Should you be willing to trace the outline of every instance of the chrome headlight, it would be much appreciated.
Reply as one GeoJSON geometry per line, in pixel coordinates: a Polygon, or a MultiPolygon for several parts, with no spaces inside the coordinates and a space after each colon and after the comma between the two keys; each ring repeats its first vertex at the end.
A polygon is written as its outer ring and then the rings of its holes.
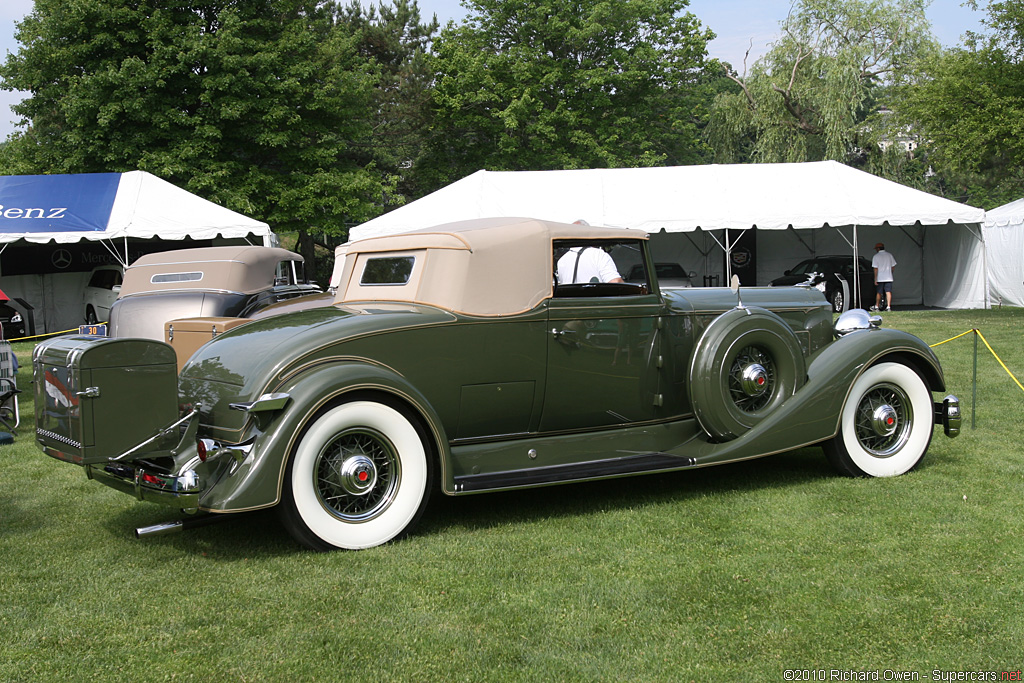
{"type": "Polygon", "coordinates": [[[852,309],[840,315],[834,325],[835,336],[840,337],[855,331],[881,327],[882,321],[881,316],[875,315],[869,315],[868,312],[862,309],[852,309]]]}

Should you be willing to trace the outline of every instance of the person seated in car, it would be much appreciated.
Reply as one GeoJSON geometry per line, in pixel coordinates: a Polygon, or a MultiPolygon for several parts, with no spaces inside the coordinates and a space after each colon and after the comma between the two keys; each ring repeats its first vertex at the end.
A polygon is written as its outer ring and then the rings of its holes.
{"type": "MultiPolygon", "coordinates": [[[[558,259],[557,266],[557,284],[598,283],[623,283],[623,279],[610,255],[599,247],[588,247],[579,246],[571,248],[558,259]]],[[[573,224],[589,225],[585,220],[578,220],[573,224]]]]}

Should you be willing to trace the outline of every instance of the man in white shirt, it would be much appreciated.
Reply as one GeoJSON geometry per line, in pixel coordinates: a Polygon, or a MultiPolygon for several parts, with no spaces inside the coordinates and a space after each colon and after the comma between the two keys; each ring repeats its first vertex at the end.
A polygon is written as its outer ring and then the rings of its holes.
{"type": "Polygon", "coordinates": [[[560,257],[557,264],[557,274],[558,284],[591,283],[622,283],[623,279],[610,255],[598,247],[573,247],[560,257]]]}
{"type": "Polygon", "coordinates": [[[897,264],[894,258],[889,252],[885,251],[883,243],[877,243],[875,247],[876,253],[872,260],[872,266],[874,273],[874,280],[876,288],[876,304],[870,309],[874,311],[880,310],[882,293],[886,296],[886,305],[884,310],[891,310],[892,294],[892,289],[894,278],[894,269],[897,264]]]}

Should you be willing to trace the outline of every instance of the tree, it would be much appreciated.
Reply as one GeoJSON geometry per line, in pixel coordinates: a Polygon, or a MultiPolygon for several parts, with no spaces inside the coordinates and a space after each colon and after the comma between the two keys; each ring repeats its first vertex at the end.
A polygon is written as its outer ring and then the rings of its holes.
{"type": "Polygon", "coordinates": [[[700,160],[703,150],[698,132],[707,109],[706,44],[714,36],[692,14],[683,12],[689,0],[537,0],[530,2],[506,2],[502,0],[466,0],[469,16],[460,26],[448,25],[435,43],[436,64],[431,138],[416,168],[427,186],[438,186],[480,169],[505,170],[613,167],[690,163],[700,160]]]}
{"type": "Polygon", "coordinates": [[[399,196],[385,199],[387,204],[400,204],[419,193],[408,170],[414,160],[420,156],[428,121],[428,110],[433,80],[431,61],[431,44],[439,26],[436,17],[423,24],[416,0],[394,0],[392,5],[385,4],[364,6],[357,0],[351,0],[349,4],[338,11],[337,21],[345,25],[354,36],[357,53],[374,68],[377,78],[371,115],[373,122],[373,156],[376,166],[384,173],[398,179],[399,196]]]}
{"type": "Polygon", "coordinates": [[[15,109],[29,126],[5,151],[4,161],[17,172],[56,173],[146,170],[219,204],[267,221],[275,230],[298,230],[303,254],[310,259],[314,235],[343,234],[346,222],[369,219],[388,183],[373,166],[368,144],[374,75],[357,54],[354,39],[333,23],[331,7],[318,0],[187,0],[171,3],[160,0],[36,0],[34,11],[18,25],[17,38],[23,46],[0,67],[5,88],[31,92],[15,109]]]}
{"type": "Polygon", "coordinates": [[[923,152],[944,186],[944,194],[988,209],[1019,197],[1024,193],[1024,2],[1018,0],[989,3],[987,17],[983,22],[989,31],[985,34],[969,36],[966,46],[952,49],[935,56],[924,65],[921,78],[901,89],[897,107],[904,125],[916,127],[924,141],[923,152]]]}
{"type": "Polygon", "coordinates": [[[741,91],[721,94],[716,98],[707,133],[717,161],[791,162],[830,159],[849,162],[858,154],[874,153],[879,125],[863,124],[878,107],[885,87],[903,82],[916,61],[938,49],[924,12],[929,0],[798,0],[782,25],[782,35],[765,56],[755,62],[748,74],[729,73],[741,91]]]}

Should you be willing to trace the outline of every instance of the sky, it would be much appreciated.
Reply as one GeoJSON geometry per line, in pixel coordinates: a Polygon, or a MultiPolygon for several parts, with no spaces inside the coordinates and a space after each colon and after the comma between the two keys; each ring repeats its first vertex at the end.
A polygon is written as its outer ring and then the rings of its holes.
{"type": "MultiPolygon", "coordinates": [[[[741,73],[745,51],[751,47],[748,65],[767,51],[767,46],[778,34],[779,23],[787,16],[792,0],[690,0],[689,10],[719,36],[709,44],[709,55],[729,62],[741,73]]],[[[962,6],[960,0],[933,0],[928,12],[934,34],[944,46],[954,46],[962,43],[961,37],[968,30],[979,30],[982,14],[962,6]]],[[[32,10],[34,0],[0,0],[0,54],[5,58],[8,53],[17,52],[19,45],[14,36],[16,23],[32,10]]],[[[422,15],[436,14],[443,27],[449,20],[459,21],[467,13],[458,0],[418,0],[422,15]]],[[[10,110],[10,105],[18,102],[25,94],[0,90],[0,141],[15,130],[17,118],[10,110]]]]}

